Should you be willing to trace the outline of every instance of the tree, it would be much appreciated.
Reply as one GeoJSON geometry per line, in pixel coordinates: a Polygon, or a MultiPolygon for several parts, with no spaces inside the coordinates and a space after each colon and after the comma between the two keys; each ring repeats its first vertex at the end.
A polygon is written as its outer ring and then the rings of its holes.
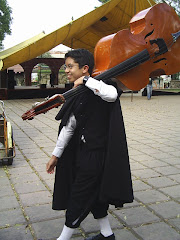
{"type": "Polygon", "coordinates": [[[52,56],[49,52],[45,52],[47,53],[44,53],[41,55],[36,58],[52,58],[52,56]]]}
{"type": "MultiPolygon", "coordinates": [[[[44,53],[39,56],[36,57],[38,58],[52,58],[52,56],[49,52],[45,52],[47,53],[44,53]]],[[[46,64],[42,63],[37,64],[41,67],[46,66],[46,64]]]]}
{"type": "Polygon", "coordinates": [[[7,2],[7,0],[0,0],[0,51],[3,47],[2,41],[4,40],[6,34],[10,35],[11,33],[10,24],[11,26],[12,20],[12,16],[11,18],[12,11],[7,2]]]}
{"type": "Polygon", "coordinates": [[[104,4],[105,3],[109,1],[110,0],[97,0],[100,2],[104,4]]]}

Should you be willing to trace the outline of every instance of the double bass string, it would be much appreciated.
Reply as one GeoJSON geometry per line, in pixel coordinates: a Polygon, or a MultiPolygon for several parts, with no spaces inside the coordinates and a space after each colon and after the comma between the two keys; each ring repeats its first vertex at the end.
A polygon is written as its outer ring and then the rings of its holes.
{"type": "MultiPolygon", "coordinates": [[[[72,97],[74,97],[88,90],[85,86],[81,85],[83,86],[79,86],[76,88],[70,89],[70,90],[62,94],[65,99],[66,100],[67,100],[72,97]]],[[[138,65],[142,62],[148,61],[147,60],[147,58],[145,57],[141,59],[130,64],[126,67],[125,67],[121,73],[123,73],[129,70],[130,67],[130,69],[134,66],[135,65],[133,64],[138,65]]],[[[174,42],[172,38],[167,44],[168,48],[168,49],[172,46],[174,42]]],[[[151,60],[153,58],[154,52],[149,54],[151,60]]],[[[150,50],[152,51],[156,49],[157,48],[155,47],[150,50]]],[[[101,74],[98,75],[99,77],[96,76],[95,79],[99,78],[101,74]]],[[[107,71],[111,69],[109,69],[104,72],[104,73],[109,72],[107,71]]],[[[162,46],[162,49],[165,49],[165,47],[163,48],[162,46]]],[[[102,79],[103,81],[103,78],[102,79]]]]}
{"type": "MultiPolygon", "coordinates": [[[[165,47],[162,47],[163,51],[164,50],[166,49],[166,45],[168,49],[170,49],[174,43],[175,43],[178,38],[178,37],[174,39],[173,36],[171,40],[170,38],[167,42],[165,47]]],[[[156,47],[154,47],[153,49],[152,47],[152,51],[156,49],[156,47]]],[[[153,53],[151,54],[149,55],[151,56],[153,56],[154,53],[153,53]]],[[[178,31],[178,33],[179,33],[179,32],[178,31]]],[[[152,57],[152,58],[153,58],[154,57],[152,57]]]]}
{"type": "MultiPolygon", "coordinates": [[[[165,46],[161,48],[163,49],[161,50],[166,50],[166,46],[168,49],[169,50],[176,41],[177,40],[179,36],[174,38],[173,39],[173,35],[172,38],[168,40],[165,46]]],[[[150,59],[152,59],[156,57],[155,55],[154,57],[154,53],[156,53],[151,51],[155,50],[154,51],[158,48],[157,47],[153,47],[150,51],[149,56],[150,54],[150,59]]],[[[131,64],[127,67],[124,69],[124,72],[128,71],[128,68],[131,68],[133,65],[133,63],[131,64]]],[[[141,61],[136,61],[137,66],[140,62],[141,61]]],[[[144,62],[146,61],[144,57],[144,60],[142,57],[142,61],[144,62]]],[[[178,31],[177,33],[179,33],[178,31]]]]}
{"type": "MultiPolygon", "coordinates": [[[[153,47],[150,51],[149,56],[151,57],[148,59],[145,58],[147,57],[142,57],[141,59],[131,63],[127,66],[125,67],[121,73],[121,74],[127,72],[128,70],[133,68],[134,64],[137,66],[138,65],[142,62],[144,63],[145,62],[148,60],[155,58],[157,56],[154,56],[154,53],[156,52],[153,52],[154,49],[154,51],[158,48],[157,47],[153,47]]],[[[165,50],[167,45],[168,49],[174,44],[174,40],[172,39],[168,41],[166,46],[161,48],[163,49],[161,50],[165,50]]],[[[111,69],[106,70],[105,72],[109,70],[111,69]]]]}
{"type": "MultiPolygon", "coordinates": [[[[78,95],[88,90],[86,87],[82,86],[78,86],[77,88],[73,89],[72,89],[68,91],[61,95],[63,95],[63,96],[66,100],[70,98],[78,95]]],[[[132,68],[133,68],[134,64],[137,65],[138,65],[142,62],[148,61],[147,60],[147,58],[145,57],[139,60],[129,64],[129,65],[125,67],[121,73],[123,73],[127,71],[132,68]]],[[[172,39],[168,41],[167,44],[168,50],[174,43],[173,39],[172,39]]],[[[149,54],[151,60],[152,59],[153,59],[154,54],[153,50],[156,51],[154,50],[158,47],[153,47],[151,50],[152,53],[149,54]]],[[[107,71],[111,69],[109,69],[104,72],[104,73],[109,72],[107,71]]],[[[166,47],[162,47],[163,51],[165,48],[166,47]]],[[[100,76],[101,74],[97,75],[99,76],[98,79],[100,76]]],[[[97,79],[97,78],[96,76],[95,79],[97,79]]],[[[103,78],[102,79],[103,81],[103,78]]]]}
{"type": "Polygon", "coordinates": [[[88,88],[84,87],[86,86],[81,85],[76,88],[71,89],[68,91],[62,94],[66,101],[67,100],[70,98],[75,96],[88,90],[88,88]]]}

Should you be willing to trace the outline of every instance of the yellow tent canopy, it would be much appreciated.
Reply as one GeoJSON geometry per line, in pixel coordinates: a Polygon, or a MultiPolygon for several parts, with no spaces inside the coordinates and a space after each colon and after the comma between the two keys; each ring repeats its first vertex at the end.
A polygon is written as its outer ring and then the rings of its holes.
{"type": "Polygon", "coordinates": [[[119,30],[129,28],[129,22],[131,19],[137,12],[155,5],[155,2],[152,0],[111,0],[105,4],[72,22],[71,22],[64,26],[51,33],[47,34],[42,33],[15,46],[0,53],[0,70],[4,70],[16,64],[24,62],[34,58],[46,52],[60,44],[63,44],[69,47],[74,48],[85,48],[93,52],[96,44],[102,37],[118,32],[119,30]]]}

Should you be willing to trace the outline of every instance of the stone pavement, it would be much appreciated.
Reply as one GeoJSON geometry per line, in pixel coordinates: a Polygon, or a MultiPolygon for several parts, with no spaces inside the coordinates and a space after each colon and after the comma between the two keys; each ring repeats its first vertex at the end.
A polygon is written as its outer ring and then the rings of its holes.
{"type": "MultiPolygon", "coordinates": [[[[180,96],[154,96],[149,102],[146,97],[142,97],[134,94],[133,101],[131,101],[131,96],[127,94],[123,94],[121,101],[126,129],[132,174],[135,200],[132,204],[128,204],[122,209],[116,209],[111,205],[109,213],[110,220],[117,240],[180,240],[180,96]]],[[[16,145],[16,155],[12,166],[0,166],[0,240],[53,240],[58,237],[62,229],[64,222],[64,212],[53,211],[51,208],[54,175],[47,174],[45,170],[45,165],[48,160],[55,145],[59,123],[53,119],[59,109],[53,109],[45,114],[41,114],[31,121],[22,121],[21,116],[25,111],[29,110],[34,102],[41,99],[33,99],[29,100],[5,100],[5,105],[6,113],[13,127],[13,132],[16,145]]],[[[82,239],[86,236],[92,235],[98,231],[97,223],[90,214],[84,221],[79,229],[78,228],[72,238],[78,240],[82,239]]]]}

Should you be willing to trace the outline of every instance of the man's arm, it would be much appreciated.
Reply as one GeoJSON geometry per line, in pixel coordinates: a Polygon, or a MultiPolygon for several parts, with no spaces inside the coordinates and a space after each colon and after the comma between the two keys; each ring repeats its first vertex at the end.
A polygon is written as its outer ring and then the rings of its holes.
{"type": "Polygon", "coordinates": [[[85,86],[92,90],[94,93],[94,94],[99,96],[104,100],[108,102],[113,102],[117,99],[118,95],[117,91],[115,87],[111,85],[109,85],[100,80],[100,81],[97,80],[91,77],[90,77],[85,84],[85,86]]]}
{"type": "Polygon", "coordinates": [[[72,136],[76,127],[76,120],[74,115],[72,114],[69,119],[66,126],[63,126],[63,127],[60,132],[56,143],[56,148],[55,146],[53,153],[52,151],[52,156],[48,163],[46,165],[46,170],[48,173],[52,173],[54,172],[54,168],[56,165],[58,160],[62,155],[72,136]]]}
{"type": "MultiPolygon", "coordinates": [[[[108,102],[113,102],[117,99],[118,95],[117,90],[114,86],[110,85],[107,84],[100,80],[100,81],[95,79],[91,77],[89,77],[85,84],[85,86],[92,90],[94,93],[94,94],[99,96],[104,100],[108,102]]],[[[84,75],[74,82],[74,87],[76,87],[81,84],[83,84],[84,75]]]]}
{"type": "Polygon", "coordinates": [[[52,151],[52,155],[57,156],[55,157],[60,158],[64,150],[72,136],[76,127],[76,120],[74,115],[72,113],[71,116],[70,116],[66,126],[64,126],[61,130],[56,143],[56,148],[55,146],[53,153],[52,151]]]}

